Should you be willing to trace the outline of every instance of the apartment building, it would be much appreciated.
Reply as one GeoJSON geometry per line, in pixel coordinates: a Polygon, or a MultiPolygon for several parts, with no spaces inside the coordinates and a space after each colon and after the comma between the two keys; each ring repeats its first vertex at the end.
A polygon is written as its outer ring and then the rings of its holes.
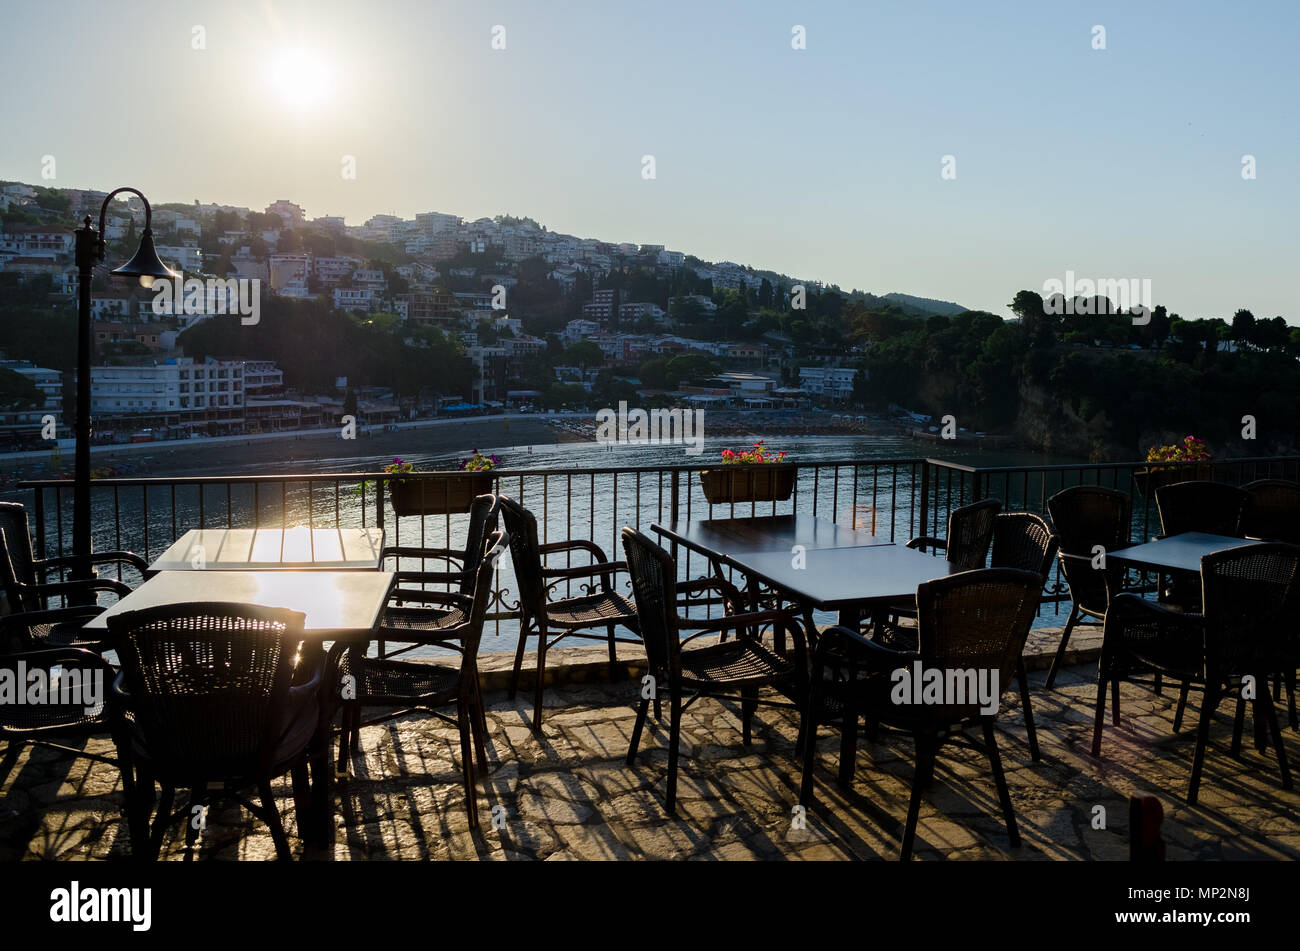
{"type": "Polygon", "coordinates": [[[854,380],[858,371],[851,368],[827,367],[803,367],[799,370],[801,387],[812,396],[839,401],[849,399],[852,394],[854,380]]]}
{"type": "Polygon", "coordinates": [[[219,361],[212,358],[200,363],[191,358],[174,358],[159,364],[93,367],[91,374],[91,411],[112,430],[114,419],[130,427],[202,428],[223,431],[243,431],[245,398],[243,361],[219,361]]]}

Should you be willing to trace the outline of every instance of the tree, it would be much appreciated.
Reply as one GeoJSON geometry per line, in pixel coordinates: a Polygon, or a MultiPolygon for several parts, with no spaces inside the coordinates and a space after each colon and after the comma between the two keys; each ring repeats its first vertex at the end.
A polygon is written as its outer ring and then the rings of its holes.
{"type": "Polygon", "coordinates": [[[349,387],[346,393],[343,403],[343,415],[350,415],[355,419],[358,414],[358,400],[355,391],[349,387]]]}
{"type": "Polygon", "coordinates": [[[564,358],[566,362],[584,369],[591,367],[599,367],[605,364],[605,355],[598,345],[590,341],[583,340],[572,344],[564,353],[564,358]]]}
{"type": "Polygon", "coordinates": [[[1231,321],[1231,339],[1242,347],[1256,344],[1256,319],[1250,310],[1242,308],[1236,311],[1231,321]]]}
{"type": "Polygon", "coordinates": [[[0,408],[7,410],[30,409],[44,404],[45,394],[29,377],[6,368],[0,368],[0,408]]]}

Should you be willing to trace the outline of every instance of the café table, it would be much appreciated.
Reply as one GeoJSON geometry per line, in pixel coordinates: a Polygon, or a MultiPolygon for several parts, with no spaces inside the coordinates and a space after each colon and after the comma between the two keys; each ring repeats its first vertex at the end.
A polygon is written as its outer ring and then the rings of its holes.
{"type": "Polygon", "coordinates": [[[328,570],[375,571],[380,568],[385,532],[378,528],[309,529],[305,526],[285,529],[219,529],[191,530],[184,533],[150,565],[149,572],[202,570],[217,571],[242,570],[328,570]]]}
{"type": "Polygon", "coordinates": [[[1167,573],[1182,573],[1199,574],[1201,559],[1206,555],[1219,551],[1256,544],[1259,540],[1209,534],[1197,532],[1188,532],[1161,538],[1106,554],[1107,562],[1134,569],[1167,573]]]}
{"type": "Polygon", "coordinates": [[[808,515],[723,519],[650,526],[660,537],[701,554],[716,566],[726,565],[776,591],[784,599],[802,604],[806,613],[814,609],[839,611],[840,623],[855,627],[870,610],[914,597],[918,585],[926,581],[953,573],[947,560],[893,543],[887,539],[808,515]]]}
{"type": "Polygon", "coordinates": [[[134,610],[197,601],[232,602],[290,609],[304,613],[303,639],[323,650],[330,641],[326,663],[327,676],[322,687],[324,713],[311,758],[314,816],[305,841],[320,845],[327,840],[330,822],[330,785],[332,769],[329,745],[333,706],[337,693],[336,674],[341,651],[369,640],[379,621],[396,580],[394,571],[279,571],[161,571],[85,625],[85,630],[107,636],[107,618],[134,610]]]}

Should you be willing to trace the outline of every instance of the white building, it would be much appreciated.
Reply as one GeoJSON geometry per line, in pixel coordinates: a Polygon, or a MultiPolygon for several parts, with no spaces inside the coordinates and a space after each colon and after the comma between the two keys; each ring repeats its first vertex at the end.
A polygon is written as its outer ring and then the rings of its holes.
{"type": "Polygon", "coordinates": [[[374,291],[368,288],[334,288],[333,293],[333,303],[336,308],[353,311],[369,312],[374,308],[376,301],[376,296],[374,291]]]}
{"type": "Polygon", "coordinates": [[[192,358],[178,358],[154,365],[93,367],[91,374],[92,413],[109,415],[138,414],[191,414],[219,409],[242,409],[244,402],[244,367],[242,361],[218,361],[210,358],[201,364],[192,358]]]}
{"type": "Polygon", "coordinates": [[[158,245],[156,249],[159,258],[174,270],[197,271],[202,269],[203,258],[201,250],[197,247],[185,247],[158,245]]]}
{"type": "Polygon", "coordinates": [[[852,394],[854,380],[858,371],[851,368],[825,367],[802,367],[800,371],[800,383],[802,388],[811,395],[827,399],[840,400],[847,400],[852,394]]]}

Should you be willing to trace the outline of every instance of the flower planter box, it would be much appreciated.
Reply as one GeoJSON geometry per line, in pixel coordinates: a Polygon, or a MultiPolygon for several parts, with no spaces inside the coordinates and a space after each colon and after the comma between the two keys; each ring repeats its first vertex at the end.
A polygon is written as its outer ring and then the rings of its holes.
{"type": "Polygon", "coordinates": [[[791,465],[767,464],[733,465],[699,471],[699,478],[706,500],[711,504],[780,501],[786,501],[792,493],[795,481],[796,467],[791,465]]]}
{"type": "Polygon", "coordinates": [[[1163,486],[1185,481],[1211,481],[1213,477],[1213,466],[1206,464],[1192,466],[1180,466],[1176,468],[1157,467],[1134,471],[1132,475],[1134,484],[1139,492],[1149,500],[1154,500],[1156,490],[1163,486]]]}
{"type": "Polygon", "coordinates": [[[468,512],[475,496],[492,491],[493,475],[489,472],[477,472],[430,476],[410,474],[389,480],[388,486],[394,512],[397,516],[451,514],[468,512]]]}

